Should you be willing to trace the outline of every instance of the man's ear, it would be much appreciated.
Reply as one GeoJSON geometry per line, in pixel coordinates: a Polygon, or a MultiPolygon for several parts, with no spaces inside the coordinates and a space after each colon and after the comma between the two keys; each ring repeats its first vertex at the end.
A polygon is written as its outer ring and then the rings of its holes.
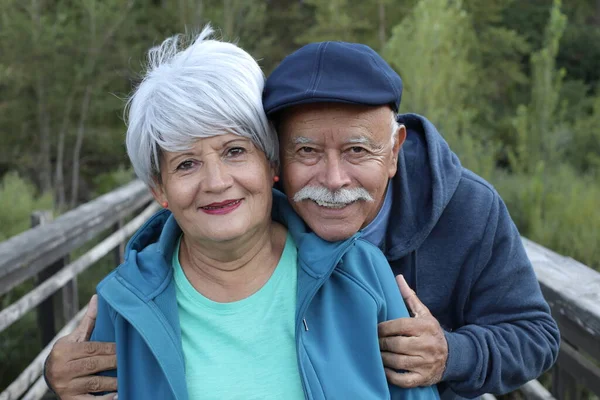
{"type": "Polygon", "coordinates": [[[403,125],[399,125],[395,133],[395,138],[392,150],[392,156],[389,171],[389,178],[394,177],[397,171],[398,156],[400,148],[406,139],[406,127],[403,125]]]}

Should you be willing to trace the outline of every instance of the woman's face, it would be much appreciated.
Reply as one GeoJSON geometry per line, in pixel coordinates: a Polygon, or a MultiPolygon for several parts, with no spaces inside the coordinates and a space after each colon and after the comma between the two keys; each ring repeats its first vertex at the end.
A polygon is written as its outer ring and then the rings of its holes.
{"type": "Polygon", "coordinates": [[[271,217],[272,194],[271,190],[275,171],[262,151],[255,147],[251,140],[232,134],[226,134],[209,138],[199,139],[189,151],[181,152],[162,152],[161,167],[161,182],[152,190],[155,197],[160,203],[168,202],[168,206],[184,233],[195,240],[210,242],[222,242],[250,236],[270,223],[271,217]]]}

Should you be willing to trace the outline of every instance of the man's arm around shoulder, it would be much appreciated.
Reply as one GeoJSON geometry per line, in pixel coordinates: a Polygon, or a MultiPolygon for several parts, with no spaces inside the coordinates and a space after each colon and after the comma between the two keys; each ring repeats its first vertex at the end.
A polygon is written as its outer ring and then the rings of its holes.
{"type": "Polygon", "coordinates": [[[94,295],[82,320],[73,332],[59,339],[53,347],[44,365],[44,377],[50,389],[62,400],[113,400],[117,387],[117,380],[115,376],[100,376],[95,374],[116,369],[116,345],[108,341],[114,341],[114,334],[108,329],[112,322],[106,323],[105,319],[110,319],[107,310],[98,310],[98,298],[94,295]],[[97,316],[99,320],[99,326],[104,326],[106,331],[104,335],[94,331],[94,337],[101,338],[106,341],[88,341],[96,323],[97,316]],[[100,392],[109,392],[102,396],[94,396],[88,393],[98,393],[100,392]]]}

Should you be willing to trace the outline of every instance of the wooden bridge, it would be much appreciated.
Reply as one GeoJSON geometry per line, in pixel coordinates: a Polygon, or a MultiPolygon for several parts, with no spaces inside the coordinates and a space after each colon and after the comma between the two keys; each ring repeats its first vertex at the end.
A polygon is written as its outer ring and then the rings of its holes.
{"type": "MultiPolygon", "coordinates": [[[[98,260],[112,252],[117,266],[122,258],[124,242],[157,210],[145,185],[137,180],[66,213],[53,221],[49,212],[36,212],[32,217],[32,229],[0,243],[0,297],[24,282],[34,278],[37,286],[15,302],[0,310],[0,333],[31,311],[36,310],[38,327],[41,335],[41,351],[12,384],[0,393],[0,400],[40,399],[47,395],[48,390],[42,376],[43,363],[55,341],[72,330],[84,314],[85,309],[79,310],[77,278],[80,273],[96,264],[98,260]],[[69,262],[70,254],[91,241],[100,242],[74,261],[69,262]]],[[[529,399],[557,399],[562,400],[591,399],[593,395],[600,397],[600,274],[574,260],[557,254],[527,239],[523,239],[528,255],[532,262],[544,294],[560,327],[562,339],[558,361],[551,371],[551,392],[537,381],[530,381],[519,390],[522,397],[529,399]]]]}

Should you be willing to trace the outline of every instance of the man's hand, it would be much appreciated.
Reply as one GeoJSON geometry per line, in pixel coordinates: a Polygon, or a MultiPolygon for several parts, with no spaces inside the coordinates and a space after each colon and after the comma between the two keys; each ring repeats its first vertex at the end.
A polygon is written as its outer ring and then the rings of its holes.
{"type": "Polygon", "coordinates": [[[402,275],[397,275],[396,280],[409,311],[415,317],[411,318],[401,318],[383,322],[378,325],[379,343],[386,375],[389,382],[400,387],[409,388],[433,385],[440,381],[444,372],[448,353],[448,346],[442,329],[436,318],[432,316],[429,310],[418,298],[415,293],[408,285],[402,275]],[[402,369],[407,372],[395,372],[402,369]]]}
{"type": "Polygon", "coordinates": [[[97,298],[95,294],[91,299],[84,317],[75,330],[71,333],[59,339],[54,345],[46,361],[45,370],[46,380],[61,400],[109,400],[115,397],[114,393],[102,396],[93,396],[88,393],[103,392],[115,392],[117,388],[117,379],[112,377],[97,376],[96,373],[116,368],[116,343],[92,342],[88,341],[95,324],[97,313],[97,298]]]}

